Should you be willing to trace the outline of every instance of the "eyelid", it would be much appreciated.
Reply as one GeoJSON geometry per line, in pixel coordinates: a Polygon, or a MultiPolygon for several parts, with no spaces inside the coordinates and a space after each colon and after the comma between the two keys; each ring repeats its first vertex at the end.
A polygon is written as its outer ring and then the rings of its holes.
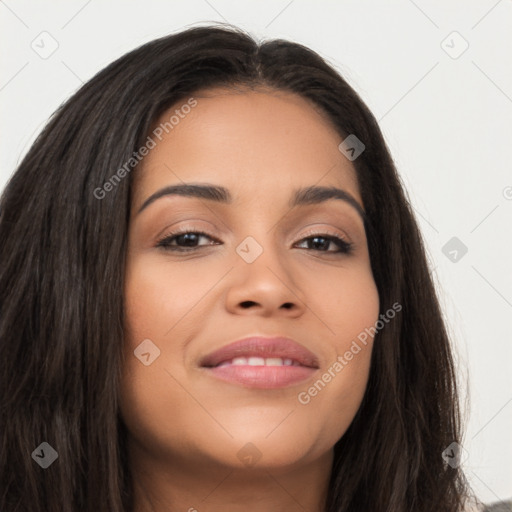
{"type": "MultiPolygon", "coordinates": [[[[350,238],[343,234],[330,228],[311,228],[300,236],[296,236],[293,247],[317,236],[321,238],[331,239],[331,242],[338,246],[339,250],[335,251],[318,251],[325,255],[334,255],[339,256],[352,254],[355,248],[354,243],[350,241],[350,238]]],[[[201,237],[207,238],[214,243],[188,248],[179,248],[179,246],[171,246],[176,248],[171,251],[184,254],[194,252],[201,248],[224,244],[221,240],[207,230],[203,230],[199,228],[188,225],[183,225],[159,237],[155,244],[155,248],[161,248],[168,250],[170,240],[174,240],[182,234],[193,233],[201,237]]],[[[313,248],[311,251],[316,252],[313,248]]]]}
{"type": "MultiPolygon", "coordinates": [[[[348,243],[352,243],[351,238],[345,231],[329,227],[321,227],[319,223],[312,224],[308,224],[306,232],[300,235],[294,234],[292,238],[294,240],[300,236],[299,241],[306,237],[314,235],[329,235],[339,237],[348,243]],[[311,226],[318,226],[315,228],[309,227],[311,226]]],[[[217,235],[214,235],[211,230],[202,228],[198,226],[193,226],[189,224],[185,224],[176,228],[172,229],[172,225],[161,231],[155,238],[160,241],[166,238],[191,231],[196,232],[201,232],[205,235],[217,240],[217,235]],[[161,233],[167,233],[165,235],[161,233]]]]}
{"type": "Polygon", "coordinates": [[[321,235],[329,235],[341,238],[347,243],[352,243],[351,237],[349,236],[347,232],[338,228],[328,227],[323,226],[318,223],[313,223],[315,224],[310,224],[305,227],[312,226],[318,226],[314,228],[308,228],[305,234],[301,235],[302,238],[316,234],[321,235]]]}
{"type": "MultiPolygon", "coordinates": [[[[214,228],[211,227],[207,228],[202,227],[196,224],[198,222],[209,224],[213,226],[211,223],[206,221],[202,219],[191,219],[183,221],[178,221],[174,222],[158,232],[154,238],[160,240],[169,236],[172,235],[178,234],[184,231],[186,232],[191,231],[201,231],[209,236],[213,237],[216,235],[213,235],[214,228]],[[182,222],[186,222],[178,227],[174,227],[182,222]],[[190,223],[194,223],[194,225],[188,224],[190,223]]],[[[215,231],[219,231],[216,228],[215,231]]]]}
{"type": "MultiPolygon", "coordinates": [[[[303,234],[296,243],[301,242],[307,239],[315,237],[315,236],[328,238],[332,238],[340,240],[341,245],[344,246],[346,253],[352,253],[356,247],[349,237],[343,233],[326,228],[319,228],[317,229],[312,229],[303,234]]],[[[329,254],[328,250],[325,254],[329,254]]]]}
{"type": "Polygon", "coordinates": [[[181,234],[192,232],[200,234],[209,237],[213,240],[219,242],[220,240],[207,229],[203,229],[197,226],[184,225],[177,228],[169,230],[163,230],[163,234],[156,237],[157,238],[156,243],[157,245],[161,242],[171,237],[179,236],[181,234]]]}

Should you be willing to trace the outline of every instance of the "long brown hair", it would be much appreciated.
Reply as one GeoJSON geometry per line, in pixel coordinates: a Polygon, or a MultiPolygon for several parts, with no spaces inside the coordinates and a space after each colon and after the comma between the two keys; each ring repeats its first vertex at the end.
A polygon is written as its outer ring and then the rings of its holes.
{"type": "Polygon", "coordinates": [[[441,453],[453,442],[461,442],[459,407],[451,349],[427,263],[423,243],[409,203],[375,117],[339,73],[311,49],[282,39],[258,43],[242,30],[228,26],[195,27],[148,43],[119,58],[91,79],[54,114],[17,169],[2,195],[0,206],[0,402],[0,511],[125,512],[133,509],[130,471],[125,458],[126,430],[118,411],[118,390],[122,361],[123,325],[123,279],[133,170],[100,199],[95,192],[142,146],[154,121],[170,106],[201,89],[218,86],[268,87],[302,95],[327,114],[342,139],[353,133],[365,144],[365,151],[354,161],[366,214],[365,226],[373,272],[383,313],[399,302],[403,312],[376,334],[366,395],[351,425],[336,446],[326,512],[370,511],[375,512],[459,512],[468,487],[462,471],[445,463],[441,453]],[[45,441],[58,452],[58,461],[44,469],[33,461],[32,452],[45,441]]]}

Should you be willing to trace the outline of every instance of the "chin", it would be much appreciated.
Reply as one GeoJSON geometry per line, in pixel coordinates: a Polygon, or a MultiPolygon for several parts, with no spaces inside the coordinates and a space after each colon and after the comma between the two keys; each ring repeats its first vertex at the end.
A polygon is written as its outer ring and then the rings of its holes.
{"type": "MultiPolygon", "coordinates": [[[[291,470],[297,465],[301,465],[320,456],[324,450],[317,446],[314,440],[307,438],[307,432],[303,437],[295,430],[292,435],[291,431],[283,430],[282,435],[272,434],[267,438],[264,437],[269,433],[268,427],[264,436],[260,436],[259,432],[252,435],[248,432],[229,441],[230,447],[219,452],[211,453],[211,456],[224,465],[233,466],[239,469],[245,468],[255,470],[282,470],[287,471],[291,470]]],[[[211,444],[208,449],[211,450],[211,444]]]]}

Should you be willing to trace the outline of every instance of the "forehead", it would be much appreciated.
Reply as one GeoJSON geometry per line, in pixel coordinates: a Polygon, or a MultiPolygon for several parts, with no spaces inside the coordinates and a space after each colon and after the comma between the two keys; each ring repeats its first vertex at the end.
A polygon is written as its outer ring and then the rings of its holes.
{"type": "Polygon", "coordinates": [[[160,187],[181,182],[216,182],[232,190],[234,197],[246,200],[304,186],[316,185],[341,187],[360,200],[355,167],[338,149],[342,138],[328,118],[307,99],[290,92],[267,90],[231,90],[220,88],[201,91],[192,95],[194,102],[187,98],[171,107],[154,123],[150,134],[155,144],[138,167],[135,176],[134,201],[138,204],[160,187]]]}

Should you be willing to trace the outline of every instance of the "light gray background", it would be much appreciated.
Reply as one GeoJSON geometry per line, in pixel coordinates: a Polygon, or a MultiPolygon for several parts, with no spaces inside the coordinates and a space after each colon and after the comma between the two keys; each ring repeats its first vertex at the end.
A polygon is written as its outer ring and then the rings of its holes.
{"type": "Polygon", "coordinates": [[[87,80],[117,57],[147,41],[195,25],[221,20],[241,26],[259,37],[281,37],[308,45],[330,61],[362,96],[379,121],[414,206],[428,249],[448,322],[459,353],[458,358],[463,385],[469,378],[470,405],[464,449],[468,452],[463,466],[480,499],[490,502],[512,496],[512,377],[511,358],[512,279],[511,264],[512,234],[512,171],[510,162],[512,106],[511,32],[512,0],[450,1],[329,1],[284,0],[268,1],[201,0],[189,1],[46,1],[0,0],[0,40],[2,55],[0,82],[1,132],[0,144],[0,190],[55,109],[87,80]],[[469,249],[464,256],[458,247],[444,246],[454,236],[469,249]],[[44,54],[59,44],[52,55],[44,54]]]}

